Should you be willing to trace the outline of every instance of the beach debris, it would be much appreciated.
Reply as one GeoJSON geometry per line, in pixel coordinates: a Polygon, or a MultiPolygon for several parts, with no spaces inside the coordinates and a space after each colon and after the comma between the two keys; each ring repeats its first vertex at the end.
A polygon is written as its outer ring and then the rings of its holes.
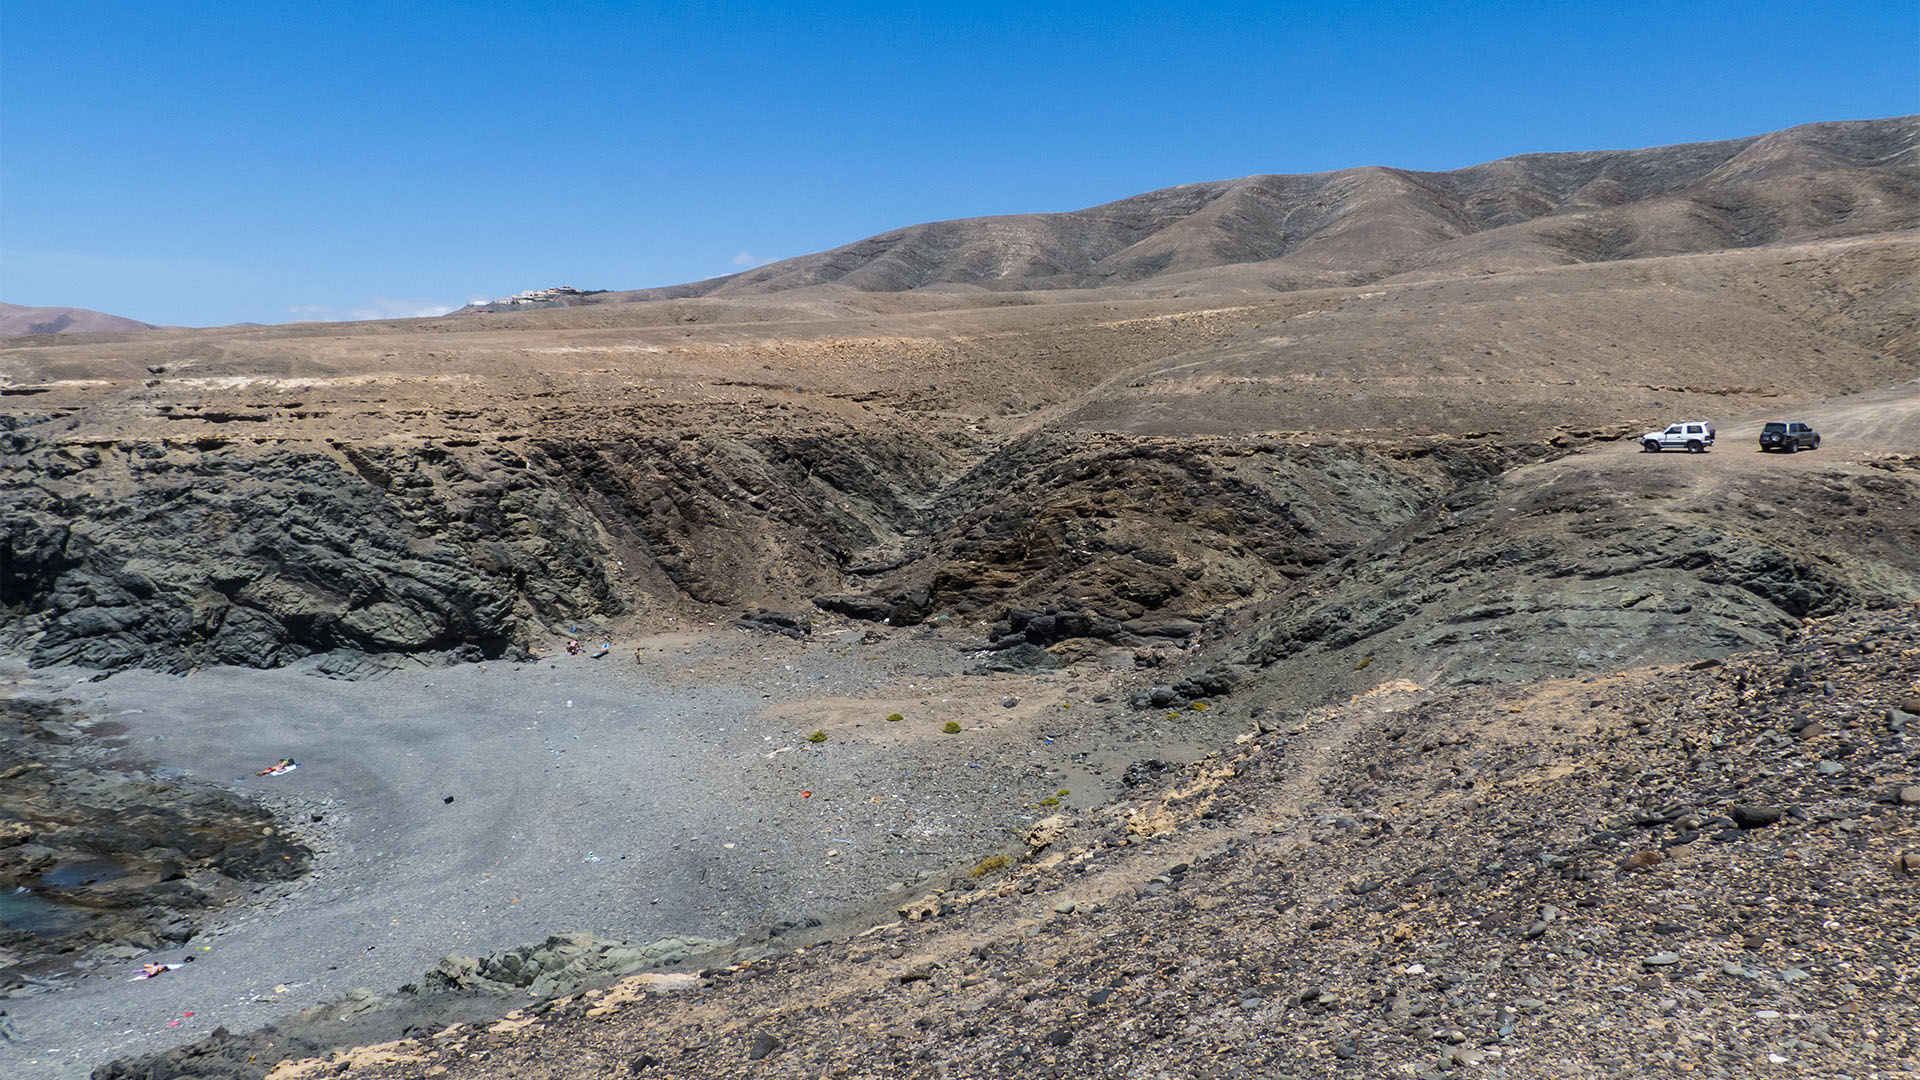
{"type": "Polygon", "coordinates": [[[452,804],[455,800],[455,796],[451,795],[447,795],[443,797],[443,804],[452,804]]]}
{"type": "Polygon", "coordinates": [[[588,863],[600,863],[604,861],[603,857],[593,852],[589,851],[585,856],[584,861],[588,863]]]}
{"type": "Polygon", "coordinates": [[[273,777],[284,775],[300,767],[300,763],[290,758],[283,758],[274,764],[256,772],[256,776],[273,777]]]}
{"type": "Polygon", "coordinates": [[[167,1026],[171,1028],[174,1027],[179,1027],[184,1020],[192,1018],[196,1013],[191,1010],[187,1010],[182,1013],[180,1017],[169,1021],[167,1026]]]}
{"type": "Polygon", "coordinates": [[[800,794],[800,798],[811,798],[814,793],[810,790],[803,790],[800,794]]]}

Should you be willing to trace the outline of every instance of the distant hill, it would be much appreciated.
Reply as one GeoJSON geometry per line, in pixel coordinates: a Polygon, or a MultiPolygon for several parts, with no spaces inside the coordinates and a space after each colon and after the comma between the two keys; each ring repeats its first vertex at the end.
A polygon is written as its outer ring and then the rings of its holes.
{"type": "Polygon", "coordinates": [[[0,303],[0,337],[7,337],[44,334],[98,332],[155,329],[152,325],[122,317],[86,309],[67,307],[35,307],[0,303]]]}
{"type": "Polygon", "coordinates": [[[1021,290],[1140,286],[1148,292],[1204,281],[1265,289],[1355,285],[1401,275],[1445,275],[1689,253],[1862,234],[1920,226],[1920,115],[1887,119],[1813,124],[1741,139],[1633,150],[1530,154],[1446,172],[1367,167],[1307,175],[1264,175],[1169,188],[1078,211],[955,220],[901,228],[834,249],[695,284],[606,295],[608,301],[754,295],[832,284],[871,293],[950,289],[1021,290]]]}

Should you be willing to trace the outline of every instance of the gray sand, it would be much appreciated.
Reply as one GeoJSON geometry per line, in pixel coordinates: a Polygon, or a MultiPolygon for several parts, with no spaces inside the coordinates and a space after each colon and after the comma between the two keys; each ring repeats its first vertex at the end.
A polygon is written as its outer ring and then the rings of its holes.
{"type": "Polygon", "coordinates": [[[224,783],[272,804],[320,849],[310,878],[261,890],[260,903],[218,915],[200,938],[143,959],[197,961],[153,981],[128,981],[139,960],[90,967],[64,989],[5,1002],[25,1041],[0,1047],[0,1072],[28,1080],[195,1038],[219,1025],[240,1032],[360,987],[389,992],[450,953],[478,954],[576,929],[636,942],[683,934],[723,938],[788,919],[826,918],[850,904],[997,849],[1042,812],[1030,805],[1064,783],[1092,784],[1080,763],[1179,754],[1167,744],[1119,707],[1056,709],[1081,679],[957,676],[958,645],[894,643],[886,658],[725,632],[708,638],[663,639],[636,665],[629,642],[601,661],[562,653],[535,663],[419,668],[350,683],[289,671],[219,669],[178,677],[135,671],[92,683],[79,671],[0,671],[19,693],[76,699],[83,711],[129,725],[123,756],[224,783]],[[762,712],[770,706],[818,700],[855,704],[795,717],[762,712]],[[967,716],[965,736],[929,734],[933,714],[967,716]],[[1011,686],[1031,693],[1030,706],[1002,712],[996,699],[1011,686]],[[300,761],[299,770],[270,779],[254,773],[284,756],[300,761]],[[885,723],[885,708],[916,711],[914,723],[885,723]],[[816,721],[834,729],[827,743],[805,742],[816,721]],[[974,701],[911,697],[963,691],[974,701]]]}

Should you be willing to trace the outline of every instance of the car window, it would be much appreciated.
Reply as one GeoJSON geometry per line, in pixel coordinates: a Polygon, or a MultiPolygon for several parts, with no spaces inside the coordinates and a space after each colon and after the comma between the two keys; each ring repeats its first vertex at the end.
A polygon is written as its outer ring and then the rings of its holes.
{"type": "Polygon", "coordinates": [[[1666,429],[1666,434],[1683,434],[1683,425],[1675,424],[1666,429]]]}
{"type": "Polygon", "coordinates": [[[1763,430],[1769,432],[1779,432],[1787,430],[1787,425],[1779,422],[1765,424],[1763,430]]]}

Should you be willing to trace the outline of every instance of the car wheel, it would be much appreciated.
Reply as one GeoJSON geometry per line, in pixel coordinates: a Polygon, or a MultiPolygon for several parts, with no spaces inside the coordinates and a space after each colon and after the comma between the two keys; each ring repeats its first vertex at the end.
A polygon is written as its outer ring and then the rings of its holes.
{"type": "Polygon", "coordinates": [[[1659,443],[1653,439],[1643,440],[1643,451],[1650,453],[1658,453],[1661,447],[1659,443]]]}
{"type": "Polygon", "coordinates": [[[1821,442],[1820,438],[1817,435],[1813,440],[1811,448],[1816,450],[1820,448],[1821,442]]]}
{"type": "Polygon", "coordinates": [[[1798,447],[1797,441],[1790,440],[1783,443],[1781,448],[1784,453],[1793,454],[1798,447]]]}
{"type": "Polygon", "coordinates": [[[1687,444],[1687,451],[1697,453],[1704,452],[1704,444],[1698,440],[1690,440],[1687,444]]]}

